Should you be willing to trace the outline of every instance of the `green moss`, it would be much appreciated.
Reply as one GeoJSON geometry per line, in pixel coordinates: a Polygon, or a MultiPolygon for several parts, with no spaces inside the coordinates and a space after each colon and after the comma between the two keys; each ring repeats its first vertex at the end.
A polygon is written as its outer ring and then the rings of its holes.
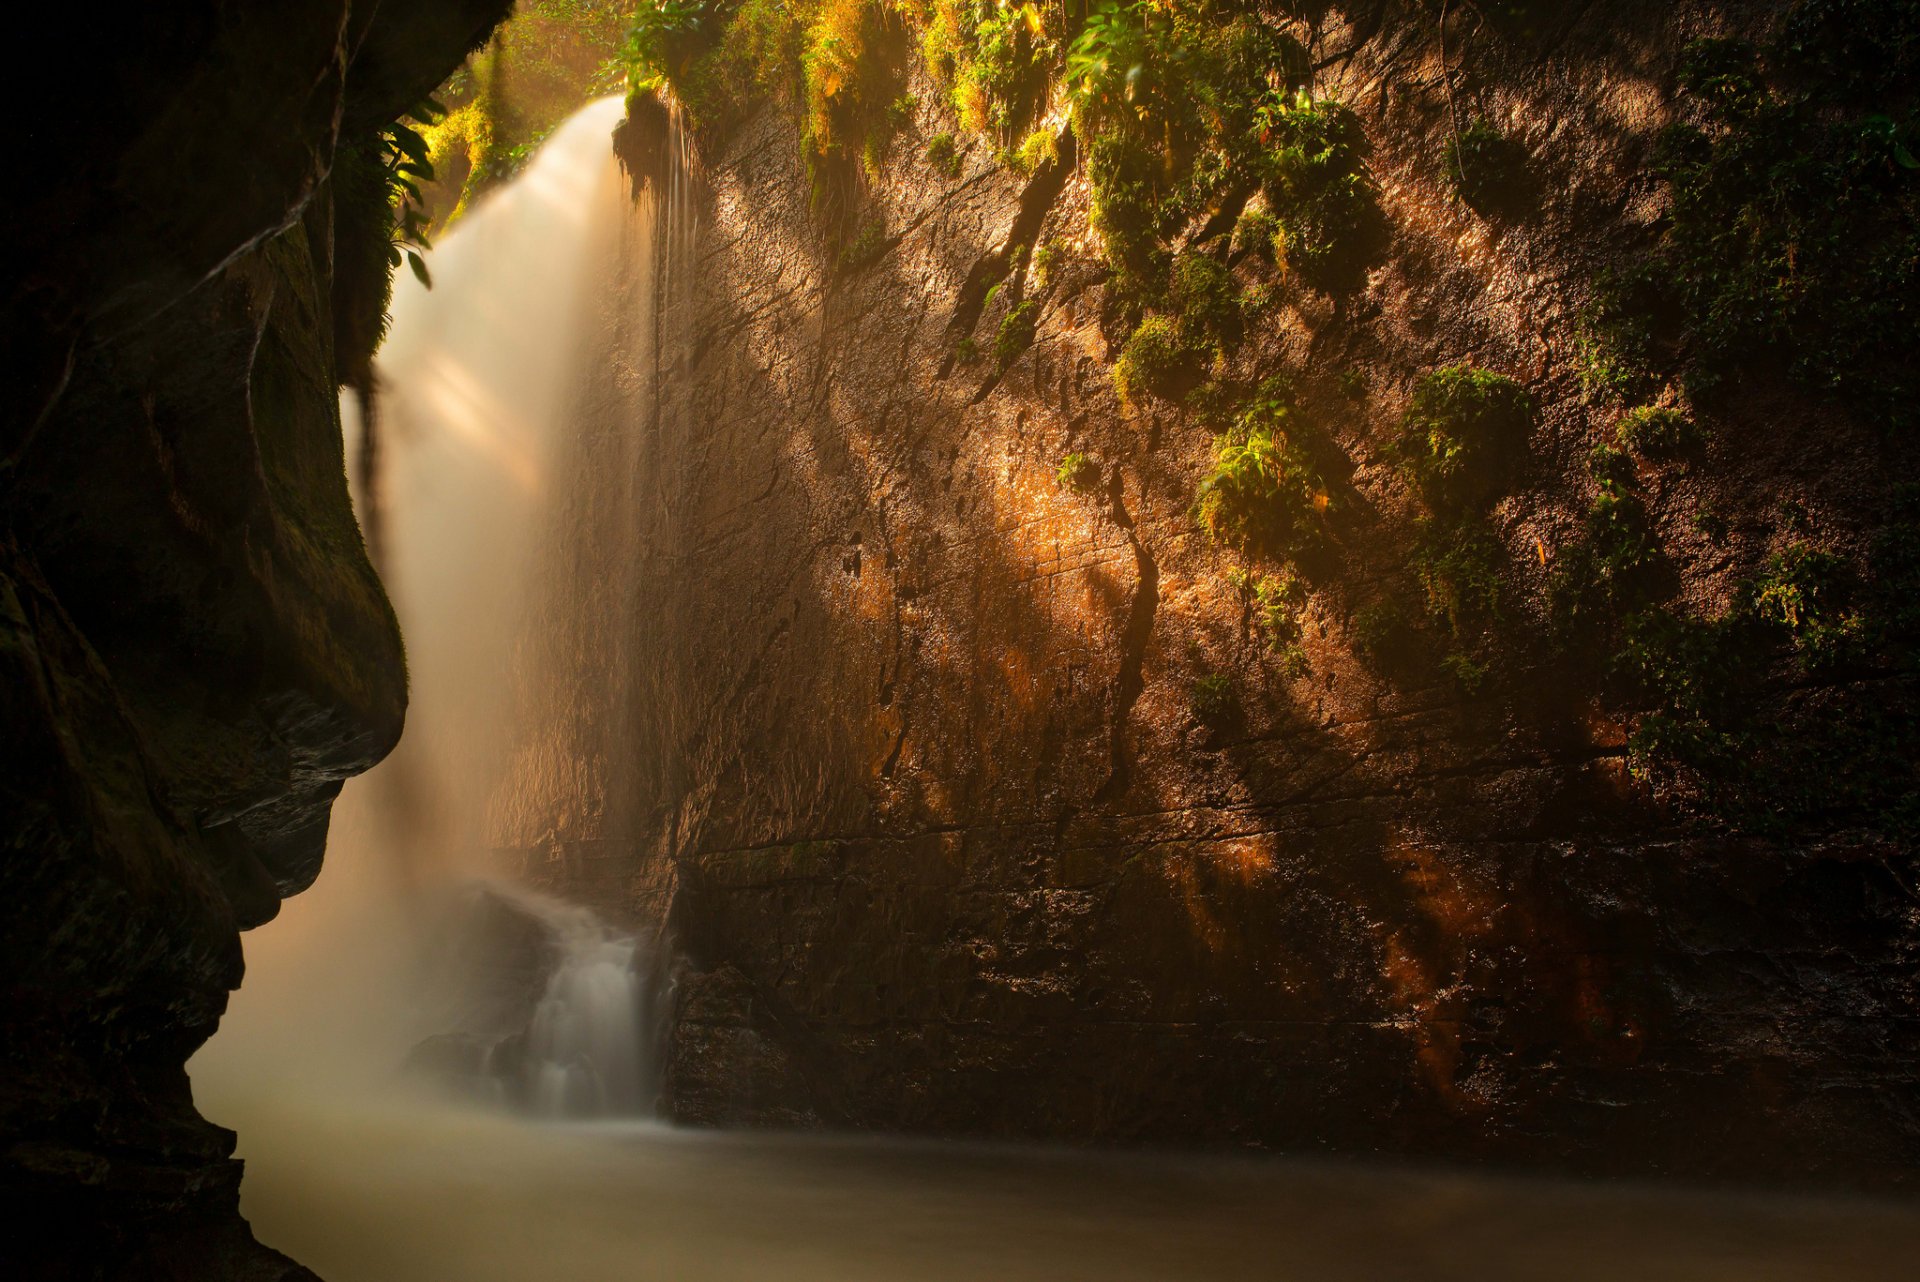
{"type": "Polygon", "coordinates": [[[1434,371],[1421,378],[1403,418],[1394,451],[1404,474],[1434,512],[1452,513],[1484,505],[1501,490],[1514,462],[1523,451],[1533,412],[1531,397],[1511,378],[1463,364],[1434,371]]]}
{"type": "Polygon", "coordinates": [[[1208,674],[1195,679],[1191,691],[1192,705],[1196,717],[1204,723],[1218,727],[1231,721],[1239,712],[1239,697],[1230,678],[1223,674],[1208,674]]]}
{"type": "Polygon", "coordinates": [[[1200,484],[1194,507],[1195,520],[1213,541],[1267,555],[1296,556],[1316,548],[1324,536],[1325,514],[1331,503],[1325,486],[1306,454],[1289,438],[1298,423],[1298,413],[1282,389],[1271,384],[1250,402],[1233,429],[1215,440],[1213,467],[1200,484]]]}
{"type": "Polygon", "coordinates": [[[1380,250],[1384,227],[1373,182],[1364,162],[1368,144],[1356,115],[1341,103],[1312,97],[1303,90],[1293,96],[1270,94],[1256,110],[1253,131],[1267,144],[1256,163],[1267,203],[1281,224],[1285,261],[1310,284],[1336,293],[1353,289],[1380,250]]]}
{"type": "Polygon", "coordinates": [[[1442,657],[1441,664],[1442,670],[1453,679],[1462,693],[1469,697],[1477,696],[1486,686],[1490,672],[1489,666],[1462,651],[1453,651],[1442,657]]]}
{"type": "Polygon", "coordinates": [[[962,169],[961,157],[953,135],[945,132],[933,136],[926,145],[925,154],[928,161],[937,171],[950,179],[958,178],[962,169]]]}
{"type": "Polygon", "coordinates": [[[1180,377],[1193,367],[1194,353],[1184,339],[1178,322],[1166,316],[1150,315],[1141,320],[1124,346],[1113,370],[1116,389],[1123,407],[1133,408],[1139,405],[1148,392],[1165,395],[1174,390],[1180,377]]]}
{"type": "Polygon", "coordinates": [[[837,261],[837,268],[842,273],[854,272],[873,264],[883,256],[888,246],[884,225],[877,221],[870,220],[862,224],[857,231],[840,250],[837,261]]]}
{"type": "Polygon", "coordinates": [[[1102,471],[1098,463],[1084,452],[1076,451],[1070,453],[1063,458],[1056,472],[1056,481],[1060,488],[1081,494],[1095,494],[1101,489],[1102,471]]]}
{"type": "Polygon", "coordinates": [[[1912,0],[1815,1],[1798,6],[1766,51],[1734,41],[1703,41],[1691,47],[1680,79],[1692,116],[1660,137],[1653,166],[1671,193],[1670,230],[1658,254],[1686,320],[1691,386],[1703,391],[1759,361],[1772,361],[1802,385],[1893,428],[1913,424],[1920,391],[1920,312],[1911,302],[1920,288],[1920,129],[1910,102],[1895,115],[1884,86],[1912,82],[1920,41],[1891,35],[1920,14],[1912,0]]]}
{"type": "Polygon", "coordinates": [[[1657,324],[1669,305],[1659,267],[1651,262],[1640,262],[1602,272],[1596,281],[1593,294],[1578,315],[1575,338],[1576,369],[1587,398],[1597,401],[1633,399],[1645,393],[1651,386],[1657,324]]]}
{"type": "Polygon", "coordinates": [[[1184,345],[1192,349],[1213,348],[1217,350],[1229,349],[1239,342],[1242,326],[1240,300],[1231,275],[1225,266],[1210,256],[1195,251],[1179,254],[1173,261],[1170,282],[1170,297],[1184,345]]]}
{"type": "Polygon", "coordinates": [[[1619,445],[1651,459],[1670,459],[1697,449],[1704,440],[1703,433],[1691,418],[1678,409],[1650,406],[1642,406],[1628,412],[1617,425],[1615,435],[1619,445]]]}
{"type": "Polygon", "coordinates": [[[1847,562],[1832,551],[1797,541],[1771,557],[1743,593],[1743,604],[1758,624],[1784,637],[1806,668],[1823,668],[1858,656],[1866,638],[1867,620],[1852,606],[1858,584],[1847,562]]]}
{"type": "Polygon", "coordinates": [[[1033,300],[1024,300],[1015,304],[1004,317],[995,338],[994,352],[997,369],[1003,371],[1031,345],[1035,336],[1038,306],[1033,300]]]}
{"type": "Polygon", "coordinates": [[[1252,256],[1267,263],[1276,262],[1284,246],[1284,231],[1278,218],[1262,204],[1245,208],[1236,222],[1233,237],[1233,248],[1236,253],[1252,256]]]}
{"type": "Polygon", "coordinates": [[[1411,562],[1421,584],[1429,614],[1445,624],[1456,641],[1467,639],[1498,619],[1501,607],[1500,547],[1484,524],[1475,520],[1454,525],[1431,519],[1423,522],[1411,562]]]}

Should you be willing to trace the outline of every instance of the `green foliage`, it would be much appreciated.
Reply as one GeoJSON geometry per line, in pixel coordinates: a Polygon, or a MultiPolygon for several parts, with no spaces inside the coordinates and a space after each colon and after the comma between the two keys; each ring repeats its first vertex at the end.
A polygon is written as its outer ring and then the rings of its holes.
{"type": "Polygon", "coordinates": [[[1411,562],[1422,587],[1429,615],[1445,624],[1455,641],[1467,640],[1500,617],[1500,548],[1489,530],[1479,520],[1450,525],[1430,518],[1422,523],[1411,562]]]}
{"type": "Polygon", "coordinates": [[[1203,723],[1217,727],[1231,721],[1240,709],[1238,694],[1230,678],[1223,674],[1208,674],[1195,679],[1191,689],[1192,704],[1195,715],[1203,723]]]}
{"type": "Polygon", "coordinates": [[[1468,206],[1482,213],[1495,212],[1514,198],[1524,173],[1524,151],[1485,119],[1475,119],[1449,143],[1443,165],[1449,185],[1468,206]]]}
{"type": "Polygon", "coordinates": [[[1288,436],[1298,422],[1298,413],[1282,388],[1270,383],[1244,410],[1234,428],[1214,441],[1214,467],[1200,485],[1194,507],[1195,519],[1214,541],[1267,555],[1296,556],[1317,546],[1323,536],[1325,514],[1330,504],[1326,488],[1309,459],[1288,436]]]}
{"type": "Polygon", "coordinates": [[[1916,42],[1896,32],[1920,10],[1911,0],[1813,2],[1798,6],[1766,53],[1736,41],[1703,41],[1691,48],[1680,82],[1694,108],[1692,121],[1671,127],[1657,142],[1654,170],[1667,183],[1673,210],[1660,262],[1687,320],[1693,387],[1704,389],[1757,361],[1774,361],[1806,388],[1835,398],[1873,420],[1898,428],[1914,422],[1920,389],[1920,311],[1911,304],[1920,285],[1920,131],[1911,105],[1896,118],[1880,100],[1894,83],[1913,83],[1916,42]]]}
{"type": "Polygon", "coordinates": [[[1579,313],[1575,335],[1577,372],[1588,398],[1596,401],[1629,399],[1644,393],[1651,382],[1657,320],[1668,309],[1659,270],[1653,262],[1642,262],[1602,272],[1596,281],[1593,295],[1579,313]]]}
{"type": "Polygon", "coordinates": [[[1785,637],[1805,668],[1824,668],[1857,656],[1864,642],[1867,624],[1863,615],[1850,607],[1857,587],[1850,566],[1832,551],[1797,541],[1773,555],[1743,593],[1745,607],[1759,625],[1785,637]]]}
{"type": "Polygon", "coordinates": [[[1628,412],[1616,426],[1616,439],[1620,446],[1652,459],[1669,459],[1697,449],[1704,439],[1696,422],[1679,409],[1642,405],[1628,412]]]}
{"type": "Polygon", "coordinates": [[[962,171],[962,162],[954,136],[950,133],[943,132],[930,139],[926,145],[925,154],[930,164],[939,172],[950,179],[957,179],[962,171]]]}
{"type": "Polygon", "coordinates": [[[1173,390],[1180,375],[1192,367],[1194,353],[1182,336],[1178,322],[1168,317],[1150,314],[1140,322],[1124,346],[1113,370],[1115,384],[1122,406],[1129,408],[1137,406],[1148,391],[1165,395],[1173,390]]]}
{"type": "Polygon", "coordinates": [[[1196,252],[1186,252],[1174,258],[1171,271],[1170,298],[1184,345],[1195,350],[1210,347],[1223,350],[1237,344],[1241,334],[1241,314],[1240,301],[1231,275],[1225,266],[1210,256],[1196,252]]]}
{"type": "Polygon", "coordinates": [[[1484,505],[1500,491],[1514,459],[1522,453],[1533,414],[1532,399],[1518,383],[1502,375],[1463,364],[1433,371],[1421,378],[1404,415],[1395,450],[1402,471],[1434,512],[1453,513],[1484,505]]]}
{"type": "Polygon", "coordinates": [[[956,362],[963,365],[970,365],[978,359],[979,353],[976,340],[970,336],[964,336],[956,343],[954,355],[956,362]]]}
{"type": "Polygon", "coordinates": [[[880,222],[870,220],[862,224],[852,238],[842,247],[837,260],[837,269],[842,273],[854,272],[872,264],[885,254],[888,244],[884,227],[880,222]]]}
{"type": "Polygon", "coordinates": [[[1491,671],[1486,663],[1478,661],[1463,651],[1453,651],[1442,657],[1441,668],[1451,677],[1462,692],[1469,697],[1477,695],[1484,689],[1491,671]]]}
{"type": "Polygon", "coordinates": [[[1011,307],[1003,319],[996,335],[994,351],[997,368],[1003,372],[1032,344],[1035,334],[1038,306],[1034,300],[1024,300],[1011,307]]]}
{"type": "Polygon", "coordinates": [[[1314,287],[1336,292],[1353,289],[1378,251],[1382,222],[1374,185],[1364,163],[1368,145],[1356,115],[1341,103],[1312,97],[1304,89],[1295,95],[1271,94],[1256,108],[1252,129],[1265,148],[1256,164],[1269,207],[1280,222],[1286,262],[1314,287]]]}
{"type": "Polygon", "coordinates": [[[429,125],[446,114],[440,104],[431,100],[362,139],[344,142],[338,147],[332,179],[335,247],[334,321],[335,363],[344,384],[366,391],[371,387],[372,360],[388,331],[393,272],[404,263],[424,286],[432,284],[422,253],[429,247],[423,185],[435,179],[428,142],[413,125],[429,125]]]}
{"type": "Polygon", "coordinates": [[[1090,495],[1099,492],[1103,472],[1098,463],[1084,452],[1076,451],[1068,454],[1063,458],[1056,472],[1056,481],[1060,488],[1079,494],[1090,495]]]}

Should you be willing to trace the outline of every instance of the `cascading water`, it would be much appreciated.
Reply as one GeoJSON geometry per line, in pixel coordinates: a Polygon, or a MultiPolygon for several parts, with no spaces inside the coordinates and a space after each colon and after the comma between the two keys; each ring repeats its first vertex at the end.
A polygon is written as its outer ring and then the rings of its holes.
{"type": "MultiPolygon", "coordinates": [[[[658,1091],[651,1050],[661,978],[652,907],[575,875],[584,849],[617,869],[645,754],[630,731],[645,655],[636,644],[631,570],[661,498],[643,463],[675,409],[660,370],[681,348],[660,320],[684,281],[692,218],[683,140],[669,126],[663,175],[637,198],[612,150],[620,100],[595,102],[556,131],[522,176],[480,204],[431,252],[432,289],[404,276],[396,282],[390,335],[377,362],[381,433],[379,495],[356,494],[384,511],[383,571],[407,640],[412,691],[406,736],[391,760],[348,788],[337,807],[326,878],[290,907],[275,933],[248,938],[250,978],[225,1035],[195,1066],[210,1075],[252,1035],[257,1054],[343,1061],[336,1074],[408,1063],[477,1097],[547,1116],[648,1115],[658,1091]],[[279,1010],[245,1018],[254,998],[305,986],[321,971],[388,999],[351,1005],[335,992],[313,994],[304,1011],[328,1006],[332,1017],[287,1028],[279,1010]]],[[[350,443],[359,425],[344,404],[350,443]]]]}

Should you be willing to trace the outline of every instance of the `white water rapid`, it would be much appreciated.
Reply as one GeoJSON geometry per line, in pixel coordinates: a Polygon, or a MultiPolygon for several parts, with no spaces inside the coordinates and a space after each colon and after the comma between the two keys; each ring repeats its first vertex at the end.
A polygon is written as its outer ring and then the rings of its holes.
{"type": "Polygon", "coordinates": [[[659,188],[631,202],[608,145],[620,106],[602,101],[556,132],[523,175],[477,208],[431,252],[432,292],[402,278],[381,369],[386,575],[407,640],[414,696],[404,743],[391,760],[344,790],[320,881],[245,941],[248,971],[219,1033],[189,1067],[202,1113],[239,1131],[243,1211],[260,1237],[334,1282],[1177,1282],[1302,1280],[1788,1282],[1904,1276],[1920,1249],[1920,1212],[1907,1205],[1758,1197],[1253,1158],[1101,1155],[1047,1148],[681,1131],[649,1118],[661,1093],[662,951],[620,853],[634,809],[672,782],[668,746],[634,733],[674,706],[647,659],[667,631],[632,598],[622,566],[673,547],[671,469],[693,456],[675,349],[696,234],[684,152],[659,188]],[[552,892],[589,885],[592,910],[552,892]]]}

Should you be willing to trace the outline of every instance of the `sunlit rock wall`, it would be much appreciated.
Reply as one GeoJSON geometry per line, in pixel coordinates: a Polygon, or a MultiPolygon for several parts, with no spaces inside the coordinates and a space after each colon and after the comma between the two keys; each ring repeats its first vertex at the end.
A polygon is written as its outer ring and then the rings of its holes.
{"type": "MultiPolygon", "coordinates": [[[[1573,319],[1597,272],[1663,213],[1644,163],[1685,41],[1770,15],[1772,6],[1554,5],[1533,39],[1477,45],[1475,103],[1526,146],[1535,190],[1525,217],[1487,220],[1450,197],[1441,175],[1448,109],[1432,15],[1411,6],[1325,16],[1318,87],[1362,113],[1392,239],[1363,290],[1341,302],[1293,290],[1253,341],[1294,370],[1342,460],[1332,474],[1344,525],[1305,615],[1306,677],[1278,672],[1189,506],[1211,456],[1208,430],[1164,401],[1124,413],[1113,393],[1098,270],[1070,261],[1024,295],[1041,301],[1036,341],[1002,374],[954,355],[969,336],[988,354],[1013,287],[986,301],[1017,245],[1088,241],[1085,183],[1063,166],[1022,183],[974,143],[956,180],[927,165],[924,139],[951,127],[923,84],[916,127],[895,142],[869,208],[887,237],[876,261],[846,267],[814,218],[792,128],[768,112],[706,157],[692,304],[671,316],[664,347],[692,404],[651,427],[638,483],[654,492],[639,559],[637,751],[654,765],[617,832],[586,816],[543,833],[535,872],[637,917],[666,912],[681,956],[669,1073],[674,1114],[699,1122],[828,1124],[931,1132],[1430,1153],[1606,1169],[1878,1181],[1901,1178],[1920,1148],[1910,850],[1700,834],[1668,814],[1625,767],[1626,727],[1539,637],[1547,553],[1575,537],[1589,496],[1584,459],[1609,418],[1582,402],[1570,359],[1573,319]],[[1385,448],[1417,375],[1463,359],[1513,375],[1541,404],[1521,482],[1493,513],[1519,627],[1487,691],[1469,699],[1430,657],[1382,666],[1357,654],[1354,615],[1405,568],[1413,511],[1385,448]],[[1195,680],[1227,674],[1241,710],[1223,723],[1195,713],[1195,680]],[[1104,466],[1095,493],[1070,493],[1053,473],[1077,449],[1104,466]]],[[[1913,465],[1895,444],[1778,390],[1754,391],[1717,420],[1709,459],[1650,500],[1693,601],[1721,601],[1759,536],[1721,555],[1687,525],[1709,498],[1739,530],[1761,530],[1789,498],[1843,544],[1864,539],[1857,516],[1913,465]]]]}

